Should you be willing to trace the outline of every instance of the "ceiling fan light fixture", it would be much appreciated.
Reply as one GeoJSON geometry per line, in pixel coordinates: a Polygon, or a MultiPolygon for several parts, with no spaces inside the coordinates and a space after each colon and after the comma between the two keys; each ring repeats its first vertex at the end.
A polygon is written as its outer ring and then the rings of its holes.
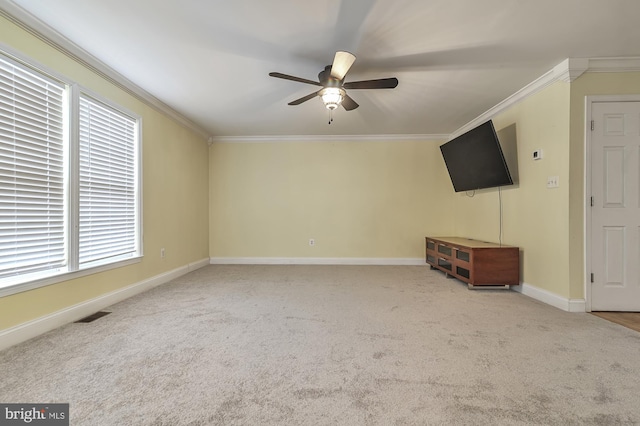
{"type": "Polygon", "coordinates": [[[344,89],[337,87],[328,87],[321,90],[319,94],[324,104],[327,109],[332,110],[336,109],[342,102],[346,93],[344,89]]]}

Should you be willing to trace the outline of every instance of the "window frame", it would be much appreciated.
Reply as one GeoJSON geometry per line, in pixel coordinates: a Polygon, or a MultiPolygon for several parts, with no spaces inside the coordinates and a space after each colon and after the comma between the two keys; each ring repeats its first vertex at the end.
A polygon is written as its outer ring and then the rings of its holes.
{"type": "Polygon", "coordinates": [[[0,297],[3,297],[86,276],[139,263],[143,257],[143,170],[142,166],[143,124],[142,117],[134,112],[60,74],[0,42],[0,57],[24,69],[57,81],[66,86],[66,120],[64,124],[67,129],[64,142],[65,172],[65,249],[67,253],[67,267],[44,271],[36,277],[28,277],[34,274],[24,274],[25,280],[20,280],[20,275],[0,281],[0,297]],[[80,113],[79,104],[81,95],[129,117],[136,122],[134,149],[135,153],[134,165],[136,192],[135,206],[136,210],[136,252],[130,255],[112,258],[103,262],[94,262],[81,270],[79,263],[79,187],[80,113]]]}
{"type": "MultiPolygon", "coordinates": [[[[70,233],[78,243],[69,247],[74,247],[74,251],[79,250],[79,237],[78,233],[80,216],[79,211],[80,177],[80,129],[79,102],[82,97],[118,112],[135,122],[134,161],[135,184],[136,238],[135,245],[136,249],[134,255],[122,255],[106,261],[90,261],[84,269],[89,269],[130,259],[132,257],[142,257],[142,160],[142,120],[140,116],[101,96],[81,86],[77,86],[73,94],[73,109],[78,111],[77,115],[74,110],[72,119],[76,120],[73,124],[73,133],[78,135],[73,138],[74,145],[71,151],[77,159],[70,167],[73,177],[72,181],[74,185],[72,194],[78,198],[74,211],[75,215],[70,221],[74,231],[70,233]]],[[[74,261],[79,262],[79,255],[74,252],[74,261]]],[[[79,263],[76,269],[80,270],[79,263]]]]}

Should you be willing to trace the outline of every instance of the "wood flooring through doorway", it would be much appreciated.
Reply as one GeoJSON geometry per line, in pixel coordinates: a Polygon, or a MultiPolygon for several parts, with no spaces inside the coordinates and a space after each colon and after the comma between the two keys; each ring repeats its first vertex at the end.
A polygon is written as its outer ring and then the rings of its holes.
{"type": "Polygon", "coordinates": [[[590,312],[594,315],[612,322],[626,327],[634,330],[640,332],[640,312],[590,312]]]}

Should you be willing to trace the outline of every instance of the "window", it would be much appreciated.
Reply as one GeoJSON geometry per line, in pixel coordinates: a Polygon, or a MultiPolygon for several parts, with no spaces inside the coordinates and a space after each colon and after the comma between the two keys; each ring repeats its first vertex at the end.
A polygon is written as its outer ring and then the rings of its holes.
{"type": "Polygon", "coordinates": [[[64,109],[66,89],[64,85],[17,66],[0,58],[0,278],[33,273],[63,267],[66,263],[64,223],[64,122],[64,109]]]}
{"type": "Polygon", "coordinates": [[[85,96],[80,96],[80,128],[79,135],[80,147],[79,180],[80,184],[79,197],[79,265],[82,266],[114,257],[133,255],[137,252],[136,189],[136,120],[85,96]]]}
{"type": "Polygon", "coordinates": [[[72,85],[0,53],[0,295],[28,289],[69,278],[71,274],[99,266],[119,265],[121,261],[140,257],[139,158],[139,118],[72,85]]]}

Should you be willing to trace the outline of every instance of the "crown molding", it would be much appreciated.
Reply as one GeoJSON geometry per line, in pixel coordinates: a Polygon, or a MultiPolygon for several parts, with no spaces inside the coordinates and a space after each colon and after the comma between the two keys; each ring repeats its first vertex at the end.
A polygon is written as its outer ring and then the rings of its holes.
{"type": "Polygon", "coordinates": [[[592,58],[588,59],[588,67],[587,72],[640,72],[640,57],[610,57],[608,58],[592,58]]]}
{"type": "Polygon", "coordinates": [[[573,82],[585,72],[589,69],[589,59],[583,58],[568,58],[563,61],[552,69],[552,73],[554,80],[551,82],[562,81],[569,83],[573,82]]]}
{"type": "Polygon", "coordinates": [[[487,121],[501,112],[511,107],[521,101],[551,85],[558,80],[558,71],[557,66],[543,75],[531,83],[516,92],[455,131],[449,136],[449,140],[461,135],[487,121]]]}
{"type": "Polygon", "coordinates": [[[640,72],[640,57],[606,57],[604,58],[567,58],[546,73],[485,112],[449,135],[448,140],[452,139],[476,127],[521,101],[538,92],[558,81],[569,83],[573,82],[579,77],[586,72],[640,72]]]}
{"type": "Polygon", "coordinates": [[[87,68],[132,96],[195,132],[205,139],[209,138],[209,132],[181,114],[104,63],[36,17],[9,0],[0,0],[0,15],[27,32],[78,63],[87,68]]]}
{"type": "Polygon", "coordinates": [[[0,0],[0,15],[12,22],[24,30],[144,103],[200,135],[210,145],[214,143],[239,143],[284,142],[294,141],[303,142],[334,141],[421,141],[448,140],[458,136],[472,129],[519,102],[558,81],[570,83],[586,72],[640,72],[640,57],[580,58],[568,58],[532,82],[450,134],[386,135],[295,135],[251,136],[227,136],[211,137],[209,132],[134,83],[28,12],[9,0],[0,0]]]}
{"type": "Polygon", "coordinates": [[[266,143],[289,142],[350,142],[367,141],[369,142],[376,141],[442,141],[447,140],[448,134],[379,134],[375,135],[281,135],[259,136],[231,136],[211,137],[208,144],[219,143],[266,143]]]}

